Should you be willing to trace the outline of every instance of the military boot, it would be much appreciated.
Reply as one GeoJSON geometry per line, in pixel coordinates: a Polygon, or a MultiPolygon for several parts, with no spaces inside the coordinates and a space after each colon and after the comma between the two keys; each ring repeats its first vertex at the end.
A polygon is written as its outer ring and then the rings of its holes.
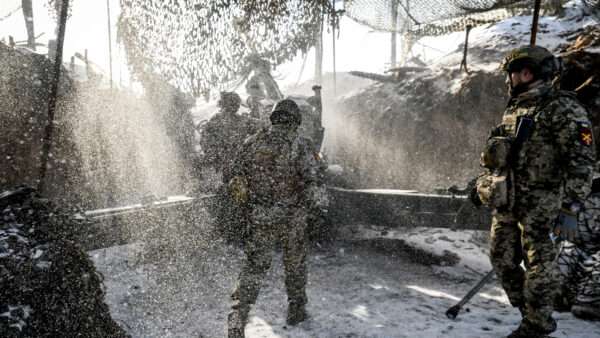
{"type": "Polygon", "coordinates": [[[544,338],[549,337],[547,333],[553,332],[556,328],[556,324],[557,323],[553,322],[553,328],[547,330],[538,326],[531,324],[526,320],[524,319],[521,323],[517,329],[507,336],[507,338],[544,338]]]}
{"type": "Polygon", "coordinates": [[[579,303],[572,306],[571,311],[575,317],[585,320],[596,321],[600,321],[600,303],[595,304],[593,303],[585,304],[579,303]]]}
{"type": "Polygon", "coordinates": [[[290,303],[288,307],[288,312],[286,322],[289,325],[294,326],[304,321],[308,318],[308,315],[303,304],[302,305],[295,303],[290,303]]]}
{"type": "Polygon", "coordinates": [[[228,316],[228,338],[245,338],[244,328],[245,326],[245,322],[240,317],[239,313],[234,311],[235,312],[231,312],[228,316]]]}

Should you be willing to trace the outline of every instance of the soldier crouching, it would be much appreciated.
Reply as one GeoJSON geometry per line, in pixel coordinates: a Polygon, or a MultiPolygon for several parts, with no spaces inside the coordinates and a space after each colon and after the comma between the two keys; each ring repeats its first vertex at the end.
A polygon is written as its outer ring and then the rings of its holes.
{"type": "Polygon", "coordinates": [[[591,182],[595,159],[595,150],[588,113],[573,95],[553,88],[551,79],[556,69],[555,57],[545,48],[528,46],[515,49],[507,57],[503,66],[507,73],[511,97],[501,124],[492,130],[480,162],[487,170],[477,181],[478,198],[493,209],[493,219],[491,229],[491,262],[512,305],[519,308],[523,318],[519,327],[507,337],[512,338],[525,337],[530,338],[545,337],[556,329],[556,323],[552,316],[554,298],[558,288],[555,260],[556,251],[550,236],[552,229],[564,237],[572,234],[577,225],[577,218],[585,199],[591,190],[591,182]],[[519,265],[524,260],[525,270],[519,265]]]}
{"type": "Polygon", "coordinates": [[[301,117],[298,106],[294,101],[287,99],[277,103],[270,117],[272,125],[269,129],[264,129],[246,140],[239,154],[230,185],[232,195],[237,202],[245,205],[248,211],[249,228],[244,247],[246,258],[239,276],[237,285],[232,295],[232,310],[228,317],[228,338],[244,337],[244,330],[250,309],[257,299],[262,281],[271,264],[273,252],[277,243],[281,243],[283,250],[283,259],[285,270],[285,283],[288,299],[287,323],[294,326],[307,318],[305,307],[307,300],[305,288],[307,280],[307,268],[306,264],[307,248],[306,228],[309,211],[314,207],[315,200],[313,196],[319,189],[319,157],[309,140],[299,136],[298,131],[301,121],[301,117]]]}

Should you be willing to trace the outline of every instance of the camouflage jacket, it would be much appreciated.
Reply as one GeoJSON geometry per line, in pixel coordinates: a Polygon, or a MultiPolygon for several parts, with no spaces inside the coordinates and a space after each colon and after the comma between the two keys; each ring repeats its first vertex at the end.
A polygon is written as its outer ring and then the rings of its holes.
{"type": "Polygon", "coordinates": [[[309,206],[312,201],[312,193],[316,187],[322,185],[322,167],[323,163],[310,140],[297,135],[284,134],[272,129],[264,129],[251,136],[245,142],[239,153],[233,175],[245,178],[248,188],[248,201],[251,205],[256,204],[264,206],[305,207],[309,206]]]}
{"type": "Polygon", "coordinates": [[[502,123],[492,131],[491,136],[507,136],[514,139],[520,118],[527,116],[534,120],[534,126],[528,139],[524,141],[519,151],[513,158],[511,168],[514,175],[513,185],[517,201],[522,201],[533,191],[545,191],[559,193],[563,203],[583,202],[591,190],[591,182],[596,159],[595,147],[590,122],[587,111],[571,93],[554,90],[550,83],[539,83],[528,91],[511,100],[504,113],[502,123]]]}
{"type": "Polygon", "coordinates": [[[236,114],[229,115],[224,113],[216,113],[203,127],[200,140],[200,145],[204,154],[203,160],[204,164],[212,166],[223,175],[223,182],[228,182],[231,177],[231,170],[233,166],[233,160],[244,141],[248,136],[256,132],[259,125],[249,118],[236,114]]]}

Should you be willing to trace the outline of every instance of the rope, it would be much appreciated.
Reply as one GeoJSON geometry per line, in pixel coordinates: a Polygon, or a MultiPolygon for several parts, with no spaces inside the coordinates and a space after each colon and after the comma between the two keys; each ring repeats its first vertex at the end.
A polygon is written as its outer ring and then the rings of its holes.
{"type": "Polygon", "coordinates": [[[23,8],[19,5],[18,7],[11,11],[7,14],[1,17],[0,16],[0,21],[7,19],[16,13],[23,8]]]}

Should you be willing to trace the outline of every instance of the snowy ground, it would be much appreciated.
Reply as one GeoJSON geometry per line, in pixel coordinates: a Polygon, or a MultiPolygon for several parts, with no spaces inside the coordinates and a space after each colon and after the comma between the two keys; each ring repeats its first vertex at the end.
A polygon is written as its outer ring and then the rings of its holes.
{"type": "MultiPolygon", "coordinates": [[[[462,312],[455,322],[445,318],[445,310],[458,301],[489,267],[485,253],[485,233],[472,231],[454,232],[447,229],[410,229],[403,231],[363,226],[344,227],[343,239],[326,248],[315,248],[309,258],[308,310],[312,318],[298,327],[289,328],[285,326],[286,298],[283,283],[283,269],[280,254],[276,256],[246,330],[247,337],[455,337],[467,338],[502,337],[518,325],[519,313],[507,305],[507,300],[496,281],[485,287],[468,306],[468,312],[462,312]],[[437,266],[422,258],[430,253],[457,255],[462,260],[454,266],[437,266]],[[388,245],[384,248],[373,244],[373,238],[404,243],[417,250],[407,250],[402,246],[388,245]]],[[[155,252],[139,244],[98,250],[91,253],[98,268],[105,276],[107,299],[114,317],[135,337],[201,337],[216,338],[225,336],[225,320],[228,312],[229,294],[240,268],[242,251],[215,239],[200,242],[197,247],[181,245],[185,252],[168,252],[169,259],[149,259],[155,252]]],[[[555,314],[560,324],[555,337],[587,338],[600,336],[600,324],[577,320],[571,314],[555,314]]],[[[207,232],[198,237],[212,236],[207,232]]]]}

